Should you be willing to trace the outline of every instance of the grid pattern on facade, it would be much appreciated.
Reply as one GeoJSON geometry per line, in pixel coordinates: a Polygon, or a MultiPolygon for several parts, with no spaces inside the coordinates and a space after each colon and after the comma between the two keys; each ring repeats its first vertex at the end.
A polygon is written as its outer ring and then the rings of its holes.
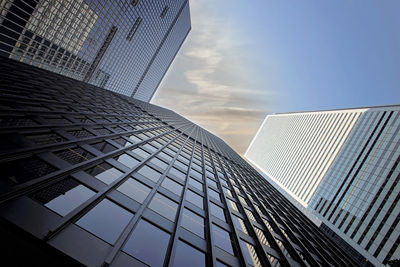
{"type": "Polygon", "coordinates": [[[380,262],[386,264],[391,260],[399,258],[399,240],[400,228],[399,224],[400,216],[399,194],[400,165],[400,106],[382,108],[371,108],[362,115],[349,136],[336,160],[332,165],[325,178],[310,204],[316,215],[336,233],[355,248],[368,259],[375,258],[380,262]]]}
{"type": "Polygon", "coordinates": [[[0,216],[85,265],[138,266],[145,264],[155,266],[352,266],[356,265],[309,220],[219,138],[171,111],[71,79],[10,60],[0,61],[0,114],[1,136],[0,169],[5,174],[0,181],[0,216]],[[33,157],[52,169],[28,179],[24,170],[17,174],[13,171],[33,157]]]}
{"type": "Polygon", "coordinates": [[[361,109],[359,110],[343,111],[332,111],[305,113],[268,115],[247,150],[245,156],[249,160],[264,172],[280,186],[288,192],[298,201],[306,207],[317,189],[332,162],[341,148],[352,128],[357,121],[360,115],[365,110],[361,109]]]}
{"type": "Polygon", "coordinates": [[[0,2],[0,56],[6,57],[55,72],[75,79],[85,81],[97,86],[129,96],[138,97],[142,100],[149,101],[157,88],[160,82],[191,28],[188,0],[133,1],[123,0],[111,1],[99,0],[65,0],[61,1],[39,0],[5,0],[0,2]]]}

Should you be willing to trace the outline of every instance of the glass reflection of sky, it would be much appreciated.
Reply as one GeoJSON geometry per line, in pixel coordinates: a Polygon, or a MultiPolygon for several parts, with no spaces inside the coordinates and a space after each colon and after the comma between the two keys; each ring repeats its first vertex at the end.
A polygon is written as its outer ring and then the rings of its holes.
{"type": "Polygon", "coordinates": [[[62,216],[64,216],[80,205],[91,197],[96,193],[83,185],[78,185],[70,190],[46,203],[45,206],[62,216]]]}

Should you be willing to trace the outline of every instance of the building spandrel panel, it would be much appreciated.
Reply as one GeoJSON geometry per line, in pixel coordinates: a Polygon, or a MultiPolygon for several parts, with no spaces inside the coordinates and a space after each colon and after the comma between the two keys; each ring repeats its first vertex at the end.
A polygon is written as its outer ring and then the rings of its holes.
{"type": "MultiPolygon", "coordinates": [[[[66,262],[91,266],[134,266],[141,263],[153,266],[193,265],[206,266],[241,266],[256,265],[290,266],[298,263],[313,266],[358,266],[350,258],[267,181],[222,140],[186,119],[169,110],[47,71],[5,58],[0,63],[0,92],[2,96],[0,107],[0,171],[4,174],[0,180],[0,226],[3,241],[11,247],[28,246],[23,250],[8,250],[5,258],[11,258],[21,266],[27,266],[22,260],[30,258],[30,265],[42,265],[52,259],[60,264],[66,262]],[[72,148],[77,154],[60,152],[72,148]],[[222,177],[229,178],[222,183],[222,177]],[[296,252],[301,248],[301,256],[296,252]]],[[[171,5],[164,18],[173,10],[171,5]]],[[[382,251],[392,251],[385,246],[382,251]]]]}

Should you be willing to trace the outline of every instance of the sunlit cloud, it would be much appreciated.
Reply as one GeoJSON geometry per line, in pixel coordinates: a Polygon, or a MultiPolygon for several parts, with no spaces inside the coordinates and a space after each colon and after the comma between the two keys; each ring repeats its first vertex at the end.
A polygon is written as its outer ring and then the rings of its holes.
{"type": "Polygon", "coordinates": [[[242,61],[245,43],[231,31],[232,25],[215,15],[208,4],[213,3],[206,0],[191,1],[192,30],[182,49],[179,53],[152,101],[154,103],[171,109],[182,115],[222,138],[235,149],[238,153],[243,154],[266,114],[270,110],[273,94],[254,82],[252,75],[251,68],[242,61]]]}

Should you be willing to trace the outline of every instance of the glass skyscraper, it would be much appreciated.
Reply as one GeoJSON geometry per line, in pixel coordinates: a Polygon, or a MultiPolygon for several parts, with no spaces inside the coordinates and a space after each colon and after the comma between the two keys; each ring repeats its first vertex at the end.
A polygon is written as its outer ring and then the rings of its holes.
{"type": "Polygon", "coordinates": [[[0,227],[3,261],[10,260],[17,265],[26,260],[32,265],[72,266],[81,264],[91,266],[315,266],[357,266],[354,262],[319,229],[225,143],[217,137],[172,111],[63,76],[8,59],[0,61],[0,145],[0,168],[2,175],[0,182],[0,227]]]}
{"type": "Polygon", "coordinates": [[[189,6],[188,0],[117,0],[113,1],[101,0],[5,0],[0,2],[0,56],[9,58],[42,68],[122,94],[149,102],[191,28],[189,6]]]}
{"type": "Polygon", "coordinates": [[[268,116],[246,152],[246,158],[260,169],[322,221],[321,229],[327,232],[333,239],[339,243],[362,264],[386,265],[390,260],[400,259],[400,189],[399,185],[400,173],[400,105],[387,106],[338,110],[276,114],[268,116]]]}

